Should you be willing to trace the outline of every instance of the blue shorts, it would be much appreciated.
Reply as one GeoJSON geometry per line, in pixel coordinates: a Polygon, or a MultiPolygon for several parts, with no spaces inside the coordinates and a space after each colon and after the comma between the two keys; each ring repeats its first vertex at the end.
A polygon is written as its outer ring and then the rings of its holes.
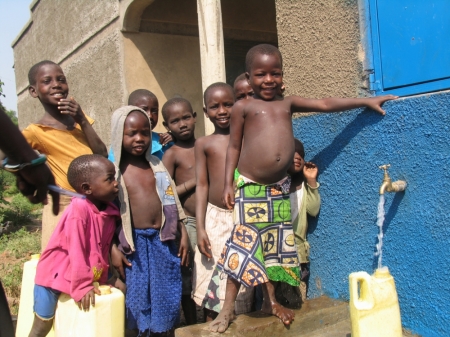
{"type": "Polygon", "coordinates": [[[53,289],[35,284],[34,289],[34,303],[33,310],[36,315],[40,318],[44,320],[49,320],[54,317],[58,299],[61,292],[53,289]]]}

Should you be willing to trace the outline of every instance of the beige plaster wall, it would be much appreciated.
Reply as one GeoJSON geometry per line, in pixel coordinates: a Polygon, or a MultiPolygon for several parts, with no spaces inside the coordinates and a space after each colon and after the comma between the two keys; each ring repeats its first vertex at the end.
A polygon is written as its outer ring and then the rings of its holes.
{"type": "MultiPolygon", "coordinates": [[[[165,102],[172,97],[179,96],[188,99],[199,116],[197,120],[196,135],[201,135],[204,128],[203,113],[199,42],[197,37],[149,33],[141,32],[139,33],[123,33],[124,59],[124,68],[127,96],[134,90],[142,88],[152,91],[158,98],[160,110],[165,102]]],[[[154,131],[166,131],[162,124],[162,118],[160,114],[159,122],[154,131]]]]}
{"type": "Polygon", "coordinates": [[[70,93],[80,104],[85,112],[96,120],[94,127],[105,143],[109,143],[110,133],[110,115],[113,110],[123,104],[124,98],[124,90],[121,36],[120,29],[117,18],[119,14],[118,1],[109,0],[103,1],[79,0],[75,1],[43,0],[36,2],[32,9],[31,22],[19,35],[13,43],[18,100],[19,127],[23,128],[42,116],[43,110],[38,100],[30,97],[27,90],[28,84],[27,74],[32,65],[44,59],[49,59],[61,65],[68,79],[70,93]]]}
{"type": "Polygon", "coordinates": [[[361,74],[362,65],[358,57],[358,51],[360,40],[359,27],[358,0],[276,0],[278,40],[284,63],[284,80],[287,88],[285,94],[314,98],[335,96],[340,97],[357,97],[362,94],[361,87],[361,74]]]}

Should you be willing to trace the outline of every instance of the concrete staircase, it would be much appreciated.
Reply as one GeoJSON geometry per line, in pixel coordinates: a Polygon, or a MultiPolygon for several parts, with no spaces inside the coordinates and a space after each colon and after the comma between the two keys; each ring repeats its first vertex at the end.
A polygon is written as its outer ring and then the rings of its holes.
{"type": "MultiPolygon", "coordinates": [[[[239,315],[237,319],[232,323],[227,331],[223,334],[213,333],[208,330],[208,323],[195,325],[177,329],[175,332],[176,337],[230,336],[245,337],[288,337],[292,336],[299,337],[351,337],[351,326],[348,303],[331,299],[325,296],[307,301],[302,305],[301,309],[295,310],[295,320],[289,327],[285,327],[277,318],[258,312],[243,315],[239,315]]],[[[404,336],[414,336],[405,331],[404,336]]]]}

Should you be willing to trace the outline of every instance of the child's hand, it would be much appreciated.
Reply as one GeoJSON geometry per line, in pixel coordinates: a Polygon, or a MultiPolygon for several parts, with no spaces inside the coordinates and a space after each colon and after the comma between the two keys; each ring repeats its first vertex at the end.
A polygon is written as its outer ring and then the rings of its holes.
{"type": "Polygon", "coordinates": [[[307,179],[308,183],[310,180],[316,180],[318,175],[318,168],[314,163],[310,162],[305,162],[303,169],[303,174],[306,181],[307,179]]]}
{"type": "Polygon", "coordinates": [[[113,244],[111,248],[111,260],[112,264],[117,271],[124,280],[125,278],[125,274],[123,264],[125,264],[131,268],[131,264],[120,250],[118,249],[116,244],[113,244]]]}
{"type": "Polygon", "coordinates": [[[386,95],[382,96],[378,96],[376,97],[367,98],[367,107],[373,110],[378,112],[382,115],[386,114],[384,110],[380,107],[384,104],[383,103],[389,100],[393,100],[398,98],[398,96],[390,95],[386,95]]]}
{"type": "Polygon", "coordinates": [[[233,187],[229,186],[228,186],[224,188],[223,196],[222,197],[222,201],[224,206],[229,209],[233,209],[235,203],[234,196],[234,191],[233,187]]]}
{"type": "Polygon", "coordinates": [[[113,276],[106,283],[120,290],[125,296],[126,294],[126,285],[120,278],[113,276]]]}
{"type": "Polygon", "coordinates": [[[189,264],[189,257],[188,259],[189,253],[189,244],[187,232],[183,231],[181,236],[180,245],[179,247],[178,256],[181,257],[181,265],[187,267],[189,264]]]}
{"type": "Polygon", "coordinates": [[[94,308],[95,306],[95,294],[100,295],[100,291],[98,289],[94,288],[87,293],[83,297],[77,304],[80,310],[82,309],[85,311],[89,311],[90,305],[91,303],[94,308]]]}
{"type": "Polygon", "coordinates": [[[197,246],[201,254],[205,255],[208,259],[212,258],[211,249],[211,247],[208,236],[205,230],[198,230],[197,228],[197,246]]]}
{"type": "Polygon", "coordinates": [[[164,146],[173,141],[173,137],[171,133],[167,132],[168,133],[160,133],[159,136],[160,140],[159,138],[160,145],[161,143],[163,147],[164,146]]]}
{"type": "Polygon", "coordinates": [[[72,96],[70,99],[65,98],[60,100],[58,103],[58,108],[61,114],[66,114],[72,116],[75,121],[79,124],[85,119],[85,117],[80,106],[75,100],[72,96]]]}

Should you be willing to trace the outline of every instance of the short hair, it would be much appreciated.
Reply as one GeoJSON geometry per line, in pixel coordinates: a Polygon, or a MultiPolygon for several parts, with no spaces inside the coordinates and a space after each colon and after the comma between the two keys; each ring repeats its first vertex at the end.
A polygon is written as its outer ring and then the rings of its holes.
{"type": "Polygon", "coordinates": [[[281,66],[282,68],[282,56],[278,48],[272,45],[268,44],[260,44],[251,48],[247,53],[245,61],[245,66],[246,72],[250,72],[254,59],[257,55],[274,55],[278,57],[280,61],[281,66]]]}
{"type": "Polygon", "coordinates": [[[192,114],[193,114],[193,109],[191,104],[187,99],[180,97],[176,97],[169,99],[163,106],[161,111],[162,111],[163,120],[167,122],[168,114],[168,109],[172,106],[178,104],[185,104],[189,109],[192,114]]]}
{"type": "Polygon", "coordinates": [[[128,100],[128,105],[135,105],[135,102],[142,97],[148,97],[153,99],[157,101],[158,103],[158,100],[155,94],[148,90],[144,89],[137,89],[130,94],[128,100]]]}
{"type": "Polygon", "coordinates": [[[299,153],[302,158],[304,159],[305,157],[305,152],[303,143],[298,139],[296,138],[294,138],[294,145],[299,147],[300,153],[299,153]]]}
{"type": "Polygon", "coordinates": [[[207,105],[206,101],[210,91],[217,88],[222,88],[226,89],[230,91],[233,97],[234,100],[235,98],[234,93],[234,89],[229,84],[222,82],[215,82],[207,87],[204,93],[203,99],[204,97],[204,102],[205,106],[207,105]]]}
{"type": "Polygon", "coordinates": [[[39,70],[42,66],[47,65],[55,65],[59,66],[58,64],[52,61],[48,60],[43,60],[33,65],[30,69],[28,73],[29,86],[30,85],[35,85],[36,83],[36,77],[39,70]]]}
{"type": "Polygon", "coordinates": [[[100,160],[107,160],[106,158],[98,154],[90,154],[88,155],[83,155],[76,158],[70,163],[67,173],[67,177],[68,181],[73,188],[77,191],[79,191],[80,187],[83,182],[89,182],[93,175],[93,174],[97,172],[96,166],[100,160]]]}
{"type": "Polygon", "coordinates": [[[243,73],[238,76],[236,78],[234,82],[234,86],[240,81],[247,80],[245,73],[243,73]]]}

